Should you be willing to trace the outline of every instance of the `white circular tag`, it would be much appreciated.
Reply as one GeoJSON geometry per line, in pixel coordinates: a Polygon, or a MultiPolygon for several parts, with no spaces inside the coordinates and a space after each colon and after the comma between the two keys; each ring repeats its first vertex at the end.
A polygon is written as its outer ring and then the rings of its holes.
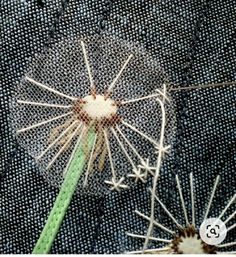
{"type": "Polygon", "coordinates": [[[210,218],[208,219],[207,219],[201,224],[200,229],[200,236],[203,241],[209,245],[217,245],[224,241],[225,238],[227,234],[227,229],[224,223],[220,219],[216,218],[210,218]]]}

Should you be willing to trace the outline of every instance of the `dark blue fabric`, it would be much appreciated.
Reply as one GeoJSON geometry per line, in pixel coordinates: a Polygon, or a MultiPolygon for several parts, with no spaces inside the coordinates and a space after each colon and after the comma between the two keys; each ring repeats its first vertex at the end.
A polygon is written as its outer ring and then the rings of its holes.
{"type": "MultiPolygon", "coordinates": [[[[196,1],[192,0],[156,1],[127,0],[115,1],[101,1],[89,0],[62,2],[53,0],[47,1],[19,1],[9,0],[1,3],[0,15],[1,35],[1,45],[0,118],[1,132],[0,147],[0,253],[31,253],[59,189],[51,187],[42,177],[33,159],[16,142],[11,128],[10,111],[11,98],[14,89],[30,63],[30,57],[40,53],[43,49],[64,37],[82,34],[106,33],[133,42],[139,42],[158,60],[169,75],[172,82],[179,85],[202,84],[236,80],[235,41],[236,35],[235,28],[236,18],[234,1],[196,1]]],[[[177,172],[180,176],[184,190],[188,194],[189,173],[193,172],[197,186],[197,216],[200,217],[208,200],[208,193],[217,174],[221,174],[222,182],[217,193],[212,215],[219,213],[235,190],[236,180],[235,149],[236,87],[226,87],[176,93],[174,95],[177,106],[176,112],[178,121],[177,139],[174,145],[174,155],[168,159],[163,168],[158,190],[160,196],[177,217],[183,217],[179,209],[179,204],[176,200],[176,191],[174,177],[177,172]]],[[[75,195],[52,249],[51,253],[117,253],[141,249],[143,241],[127,237],[125,232],[144,232],[148,225],[134,213],[135,208],[148,214],[150,206],[150,196],[147,189],[151,186],[151,181],[144,185],[138,184],[136,188],[126,192],[116,193],[100,198],[75,195]]],[[[157,217],[167,225],[171,226],[162,212],[157,209],[157,217]]],[[[233,230],[228,240],[236,240],[233,230]]]]}

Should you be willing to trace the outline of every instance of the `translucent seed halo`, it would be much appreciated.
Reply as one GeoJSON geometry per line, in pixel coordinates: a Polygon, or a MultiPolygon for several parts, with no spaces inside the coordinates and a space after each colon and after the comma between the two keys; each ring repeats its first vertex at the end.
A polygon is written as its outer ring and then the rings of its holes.
{"type": "Polygon", "coordinates": [[[146,181],[148,174],[154,175],[158,155],[161,159],[169,150],[174,137],[175,119],[173,102],[168,93],[168,79],[156,60],[152,58],[141,48],[113,38],[108,37],[92,36],[94,37],[66,39],[56,44],[45,53],[34,60],[30,70],[24,78],[17,89],[13,111],[14,125],[16,129],[18,142],[27,149],[30,154],[35,157],[44,176],[53,184],[60,184],[65,174],[65,168],[76,144],[84,142],[91,128],[95,129],[95,140],[91,151],[86,152],[86,165],[78,186],[78,191],[96,194],[102,194],[114,190],[127,189],[136,183],[142,183],[146,181]],[[163,116],[164,117],[165,127],[163,131],[163,116]]]}

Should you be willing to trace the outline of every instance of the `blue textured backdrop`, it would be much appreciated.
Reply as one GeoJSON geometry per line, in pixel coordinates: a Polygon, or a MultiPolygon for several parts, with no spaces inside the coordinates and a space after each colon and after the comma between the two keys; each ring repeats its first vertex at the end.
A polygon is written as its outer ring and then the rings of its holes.
{"type": "MultiPolygon", "coordinates": [[[[139,42],[159,61],[174,83],[183,85],[211,83],[236,80],[235,42],[236,38],[236,6],[233,0],[221,1],[185,0],[145,1],[137,0],[105,1],[87,0],[63,2],[52,0],[45,1],[10,0],[1,2],[0,11],[1,38],[0,43],[1,50],[0,107],[0,126],[1,130],[0,149],[0,253],[30,253],[42,229],[48,213],[59,190],[51,186],[42,178],[33,159],[16,142],[11,128],[9,112],[12,93],[30,62],[30,58],[47,46],[63,37],[81,34],[106,33],[130,41],[139,42]]],[[[226,87],[224,88],[200,90],[175,94],[178,120],[177,140],[174,146],[174,155],[163,167],[161,180],[160,195],[176,214],[180,216],[175,198],[174,176],[177,172],[182,179],[183,183],[187,185],[188,174],[192,171],[196,179],[198,196],[197,203],[198,216],[203,212],[209,188],[217,174],[221,174],[222,182],[214,203],[213,214],[223,207],[236,186],[235,153],[236,87],[226,87]]],[[[144,231],[148,225],[132,212],[136,209],[148,213],[150,205],[147,189],[151,185],[150,181],[145,185],[139,185],[131,191],[111,194],[105,197],[95,199],[91,197],[75,195],[53,247],[52,253],[116,253],[140,249],[143,241],[127,238],[125,231],[144,231]]],[[[158,212],[159,219],[169,225],[163,214],[158,212]]],[[[231,241],[236,239],[232,232],[231,241]]]]}

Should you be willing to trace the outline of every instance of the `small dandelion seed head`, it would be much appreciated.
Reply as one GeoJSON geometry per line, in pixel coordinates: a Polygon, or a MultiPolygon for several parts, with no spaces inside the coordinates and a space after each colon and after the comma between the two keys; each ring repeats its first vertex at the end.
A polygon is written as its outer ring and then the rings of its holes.
{"type": "Polygon", "coordinates": [[[173,212],[173,206],[169,207],[165,204],[166,200],[161,200],[155,192],[155,190],[151,190],[151,197],[154,195],[155,202],[154,207],[156,209],[158,205],[163,211],[167,219],[162,223],[155,218],[155,216],[144,214],[137,210],[134,211],[139,217],[148,222],[148,227],[145,233],[140,234],[126,233],[131,237],[139,239],[142,238],[144,242],[142,250],[135,251],[138,253],[162,253],[164,252],[170,254],[209,254],[220,253],[225,250],[229,253],[235,249],[236,241],[230,242],[230,231],[236,228],[235,223],[235,204],[236,194],[234,193],[224,202],[224,206],[213,208],[213,200],[216,196],[216,190],[220,180],[220,176],[217,176],[209,192],[209,194],[206,208],[203,216],[199,217],[197,213],[200,209],[195,208],[197,196],[197,193],[192,172],[189,177],[190,186],[189,197],[185,194],[183,194],[183,189],[178,175],[176,175],[177,192],[179,196],[179,202],[176,203],[181,208],[180,213],[182,213],[182,217],[181,217],[173,212]],[[214,218],[217,220],[221,219],[224,223],[227,229],[226,237],[222,243],[211,245],[205,242],[200,233],[202,224],[208,219],[209,211],[211,209],[216,213],[214,218]],[[149,233],[150,223],[151,225],[151,233],[149,233]],[[189,205],[186,199],[190,200],[189,205]],[[158,238],[154,236],[158,234],[158,238]]]}
{"type": "Polygon", "coordinates": [[[30,69],[16,90],[15,101],[13,108],[13,122],[16,129],[18,142],[28,150],[29,154],[36,158],[43,175],[54,185],[60,185],[65,175],[65,170],[74,148],[78,140],[84,145],[92,127],[96,135],[92,150],[88,147],[84,147],[85,160],[86,164],[78,185],[78,191],[95,194],[102,194],[114,190],[127,189],[138,181],[145,182],[146,178],[143,173],[154,174],[147,168],[155,165],[158,152],[157,146],[159,142],[162,118],[162,112],[157,97],[165,104],[166,123],[164,141],[164,146],[171,144],[174,138],[175,120],[173,101],[170,97],[166,97],[168,89],[168,78],[159,65],[145,50],[138,46],[119,40],[105,36],[91,36],[93,37],[65,39],[53,45],[43,54],[35,58],[30,69]],[[132,171],[137,171],[139,166],[144,164],[148,158],[149,163],[140,169],[140,180],[136,179],[128,174],[135,175],[132,171]],[[167,90],[163,91],[164,83],[167,90]]]}

